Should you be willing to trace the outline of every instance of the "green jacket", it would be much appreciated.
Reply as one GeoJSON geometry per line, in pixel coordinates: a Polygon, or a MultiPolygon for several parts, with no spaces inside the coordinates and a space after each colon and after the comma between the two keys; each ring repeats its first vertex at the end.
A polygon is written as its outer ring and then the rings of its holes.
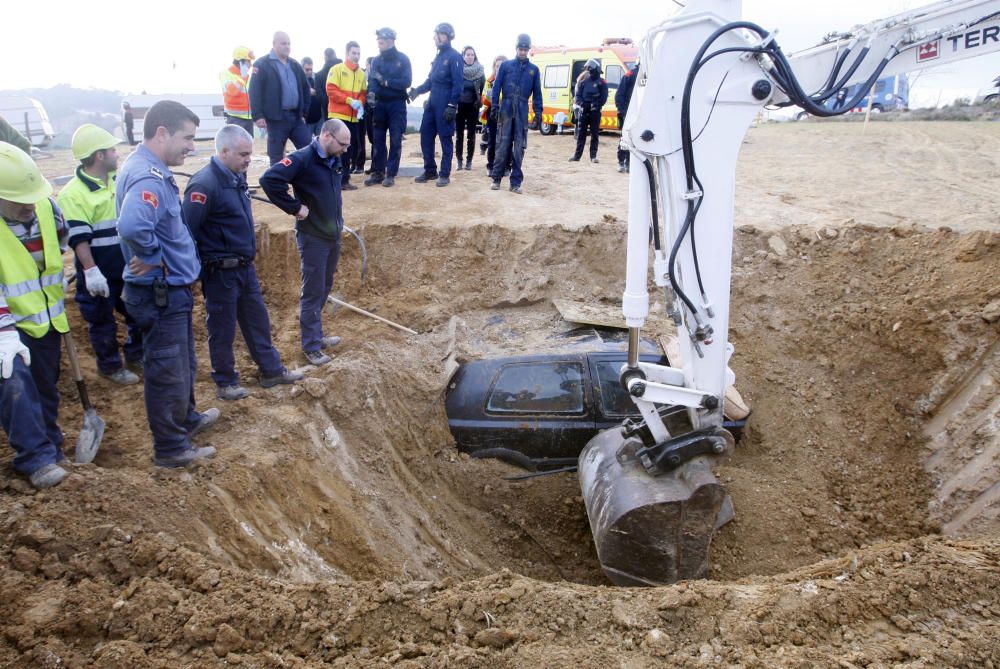
{"type": "Polygon", "coordinates": [[[0,141],[7,142],[25,151],[30,157],[31,153],[31,145],[28,139],[25,137],[4,118],[0,115],[0,141]]]}

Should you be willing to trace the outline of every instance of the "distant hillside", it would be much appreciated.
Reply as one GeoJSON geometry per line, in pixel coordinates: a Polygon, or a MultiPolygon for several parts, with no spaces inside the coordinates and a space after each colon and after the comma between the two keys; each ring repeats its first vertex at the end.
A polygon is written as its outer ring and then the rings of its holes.
{"type": "Polygon", "coordinates": [[[46,89],[37,88],[0,91],[0,96],[24,96],[34,98],[43,104],[57,134],[51,146],[55,148],[67,147],[76,128],[83,123],[93,123],[121,136],[121,109],[120,104],[123,97],[122,92],[97,89],[81,89],[66,85],[59,85],[46,89]]]}

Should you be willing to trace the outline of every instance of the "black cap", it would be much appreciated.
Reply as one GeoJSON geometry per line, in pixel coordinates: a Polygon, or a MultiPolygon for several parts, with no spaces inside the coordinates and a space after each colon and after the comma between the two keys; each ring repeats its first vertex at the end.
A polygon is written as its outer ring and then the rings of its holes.
{"type": "Polygon", "coordinates": [[[438,24],[435,28],[435,32],[445,34],[449,40],[453,40],[455,36],[455,32],[453,27],[450,23],[444,22],[438,24]]]}
{"type": "Polygon", "coordinates": [[[391,28],[387,27],[383,27],[376,30],[376,37],[382,39],[389,39],[394,40],[398,37],[396,31],[391,28]]]}
{"type": "Polygon", "coordinates": [[[529,35],[525,34],[519,34],[517,38],[516,48],[522,48],[531,49],[531,39],[529,35]]]}

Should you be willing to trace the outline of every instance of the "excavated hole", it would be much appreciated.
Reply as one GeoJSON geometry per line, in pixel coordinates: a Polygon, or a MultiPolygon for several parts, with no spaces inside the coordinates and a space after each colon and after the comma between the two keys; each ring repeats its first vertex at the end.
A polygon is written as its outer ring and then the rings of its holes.
{"type": "MultiPolygon", "coordinates": [[[[491,226],[444,230],[383,225],[364,230],[371,261],[367,283],[360,285],[358,264],[348,241],[337,289],[349,300],[421,332],[410,338],[358,315],[338,312],[331,329],[349,341],[330,368],[316,373],[287,410],[284,394],[248,414],[246,449],[267,451],[274,467],[228,468],[214,479],[222,528],[208,522],[210,550],[238,564],[300,578],[468,578],[506,568],[540,579],[602,584],[575,475],[560,475],[516,484],[500,479],[515,470],[501,463],[470,460],[453,449],[443,409],[445,361],[450,351],[459,357],[528,351],[537,339],[568,328],[548,301],[555,296],[614,304],[620,291],[618,263],[621,226],[519,232],[491,226]]],[[[973,242],[952,233],[899,234],[854,226],[833,240],[808,231],[786,234],[787,256],[771,254],[766,238],[748,229],[737,234],[732,329],[738,385],[755,409],[746,436],[733,458],[717,469],[737,504],[737,521],[723,529],[712,546],[713,579],[778,573],[867,544],[935,532],[942,519],[928,511],[933,484],[926,472],[923,425],[941,389],[934,385],[956,348],[970,354],[981,348],[974,290],[964,280],[940,281],[949,259],[973,242]],[[930,321],[940,304],[951,306],[951,316],[930,321]]],[[[297,262],[292,235],[278,231],[265,236],[260,264],[280,348],[289,357],[297,344],[297,262]]],[[[981,255],[963,270],[983,271],[990,257],[981,255]]]]}

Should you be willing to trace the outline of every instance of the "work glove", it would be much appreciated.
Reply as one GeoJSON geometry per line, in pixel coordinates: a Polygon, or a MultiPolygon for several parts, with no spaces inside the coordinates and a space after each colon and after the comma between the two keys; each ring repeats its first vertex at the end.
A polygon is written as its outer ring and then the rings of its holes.
{"type": "Polygon", "coordinates": [[[371,79],[372,79],[383,85],[385,84],[385,77],[379,71],[375,71],[370,74],[371,79]]]}
{"type": "Polygon", "coordinates": [[[85,281],[87,290],[92,296],[109,297],[110,292],[107,280],[98,267],[96,265],[84,270],[85,281]]]}
{"type": "Polygon", "coordinates": [[[377,103],[378,95],[370,91],[369,90],[366,100],[366,104],[369,108],[373,109],[377,103]]]}
{"type": "Polygon", "coordinates": [[[365,114],[364,107],[362,106],[362,107],[357,109],[357,118],[359,121],[363,119],[365,114]]]}
{"type": "Polygon", "coordinates": [[[444,109],[443,114],[444,120],[449,123],[454,122],[457,116],[457,108],[453,105],[449,105],[444,109]]]}
{"type": "Polygon", "coordinates": [[[12,330],[0,331],[0,375],[4,379],[9,379],[13,373],[15,359],[17,355],[20,355],[26,366],[30,366],[30,351],[21,341],[18,333],[16,329],[10,329],[12,330]]]}
{"type": "Polygon", "coordinates": [[[360,111],[363,105],[360,100],[355,99],[351,98],[348,103],[350,107],[351,107],[356,111],[360,111]]]}
{"type": "Polygon", "coordinates": [[[418,96],[416,89],[411,87],[408,91],[408,101],[412,103],[418,96]]]}

